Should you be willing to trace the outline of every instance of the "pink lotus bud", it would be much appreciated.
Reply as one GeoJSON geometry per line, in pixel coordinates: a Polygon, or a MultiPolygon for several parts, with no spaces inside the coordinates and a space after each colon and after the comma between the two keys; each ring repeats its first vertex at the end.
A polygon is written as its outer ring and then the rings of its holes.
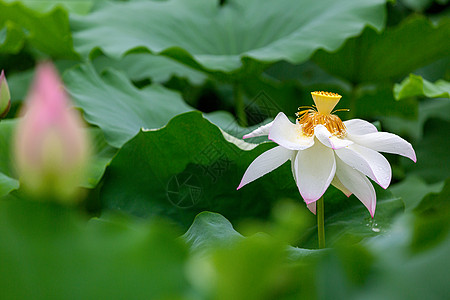
{"type": "Polygon", "coordinates": [[[37,68],[33,85],[27,97],[24,115],[17,127],[15,138],[15,150],[17,170],[20,176],[21,185],[35,196],[66,202],[75,200],[80,182],[83,177],[89,155],[87,135],[83,129],[83,123],[77,112],[70,109],[70,102],[57,72],[50,62],[40,64],[37,68]]]}
{"type": "Polygon", "coordinates": [[[4,72],[2,69],[0,76],[0,119],[5,118],[8,113],[10,109],[11,103],[9,87],[8,86],[5,75],[4,76],[4,72]]]}

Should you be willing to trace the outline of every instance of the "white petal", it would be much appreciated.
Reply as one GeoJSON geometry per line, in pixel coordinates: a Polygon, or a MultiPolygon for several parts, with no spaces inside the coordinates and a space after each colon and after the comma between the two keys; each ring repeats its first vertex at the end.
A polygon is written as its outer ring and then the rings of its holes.
{"type": "Polygon", "coordinates": [[[346,127],[348,135],[349,134],[361,135],[366,134],[373,133],[378,131],[376,127],[372,124],[371,123],[364,120],[358,119],[352,119],[343,122],[346,127]]]}
{"type": "Polygon", "coordinates": [[[352,141],[334,136],[330,133],[324,125],[316,125],[314,129],[314,134],[321,143],[330,148],[335,149],[339,149],[350,145],[354,143],[352,141]]]}
{"type": "Polygon", "coordinates": [[[297,180],[295,168],[295,163],[297,155],[297,151],[292,151],[291,164],[291,169],[294,179],[297,185],[297,180]]]}
{"type": "Polygon", "coordinates": [[[335,151],[339,158],[348,165],[364,174],[376,182],[385,189],[389,186],[391,179],[391,168],[389,163],[385,157],[376,151],[356,144],[354,144],[345,148],[339,149],[335,151]]]}
{"type": "Polygon", "coordinates": [[[271,126],[268,138],[271,140],[284,147],[291,150],[302,150],[311,147],[314,143],[314,136],[309,137],[303,134],[302,130],[300,125],[291,123],[284,113],[279,113],[273,122],[273,125],[271,126]]]}
{"type": "Polygon", "coordinates": [[[314,214],[316,215],[316,202],[311,202],[313,203],[307,204],[307,208],[314,214]]]}
{"type": "Polygon", "coordinates": [[[405,140],[398,136],[394,134],[385,132],[376,132],[363,135],[348,135],[348,138],[352,140],[356,143],[363,146],[377,151],[389,153],[398,154],[407,157],[416,162],[416,155],[414,150],[411,144],[405,140]]]}
{"type": "Polygon", "coordinates": [[[277,168],[283,164],[292,157],[292,151],[284,148],[280,146],[277,146],[263,153],[256,158],[250,165],[247,169],[237,189],[239,189],[245,185],[272,171],[277,168]]]}
{"type": "Polygon", "coordinates": [[[272,127],[273,121],[265,125],[259,127],[253,131],[243,136],[243,139],[255,137],[262,136],[266,136],[270,133],[269,132],[271,125],[272,127]]]}
{"type": "Polygon", "coordinates": [[[326,147],[320,143],[315,143],[313,147],[298,152],[294,165],[296,174],[298,190],[307,204],[309,204],[319,199],[325,192],[334,177],[336,168],[334,153],[332,149],[326,147]]]}
{"type": "Polygon", "coordinates": [[[335,176],[332,181],[331,184],[335,187],[341,191],[348,197],[350,197],[352,193],[344,186],[338,178],[339,177],[335,176]]]}
{"type": "Polygon", "coordinates": [[[338,158],[336,158],[337,169],[336,170],[336,175],[340,182],[362,202],[366,207],[373,218],[375,213],[376,205],[376,194],[372,184],[365,176],[356,170],[352,168],[346,164],[338,158]]]}

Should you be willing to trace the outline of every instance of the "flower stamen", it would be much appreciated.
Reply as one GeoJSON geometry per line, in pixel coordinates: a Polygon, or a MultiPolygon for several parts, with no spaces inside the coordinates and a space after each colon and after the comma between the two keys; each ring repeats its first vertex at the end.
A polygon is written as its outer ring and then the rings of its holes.
{"type": "Polygon", "coordinates": [[[338,116],[333,114],[334,113],[340,111],[348,111],[348,109],[340,109],[332,111],[335,106],[340,100],[341,96],[335,93],[322,92],[313,92],[311,93],[315,102],[317,109],[313,106],[302,106],[298,109],[307,108],[296,113],[297,119],[297,123],[301,125],[303,134],[310,136],[314,136],[314,127],[318,125],[324,125],[331,134],[341,138],[347,136],[346,127],[338,116]]]}

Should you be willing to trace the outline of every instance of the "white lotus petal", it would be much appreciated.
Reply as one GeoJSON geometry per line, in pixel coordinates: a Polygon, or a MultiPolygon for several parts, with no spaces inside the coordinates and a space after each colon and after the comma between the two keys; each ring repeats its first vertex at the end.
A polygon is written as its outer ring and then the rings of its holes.
{"type": "Polygon", "coordinates": [[[356,143],[363,146],[377,151],[401,155],[407,157],[416,162],[416,155],[414,150],[411,144],[402,138],[394,134],[385,132],[377,132],[361,135],[348,135],[348,138],[352,140],[356,143]]]}
{"type": "Polygon", "coordinates": [[[376,151],[356,144],[354,144],[345,148],[334,150],[340,159],[348,165],[364,174],[376,182],[385,189],[389,186],[391,179],[391,168],[389,163],[385,157],[376,151]]]}
{"type": "Polygon", "coordinates": [[[361,135],[366,134],[373,133],[378,131],[376,127],[372,124],[371,123],[364,120],[358,119],[352,119],[343,122],[346,127],[347,131],[348,134],[357,135],[361,135]]]}
{"type": "Polygon", "coordinates": [[[271,140],[284,147],[291,150],[301,150],[306,149],[310,147],[314,144],[314,136],[309,137],[303,134],[302,130],[300,125],[291,123],[284,113],[279,113],[273,122],[273,124],[270,129],[268,138],[271,140]]]}
{"type": "Polygon", "coordinates": [[[309,204],[307,204],[307,208],[315,215],[316,215],[316,202],[316,201],[309,204]]]}
{"type": "Polygon", "coordinates": [[[316,125],[314,129],[314,134],[317,139],[323,144],[328,147],[334,149],[338,149],[343,148],[352,144],[353,144],[353,141],[337,137],[332,135],[327,129],[324,125],[316,125]]]}
{"type": "Polygon", "coordinates": [[[291,164],[291,169],[294,179],[297,185],[297,180],[295,168],[295,163],[297,155],[297,151],[292,151],[291,164]]]}
{"type": "Polygon", "coordinates": [[[350,197],[352,193],[344,186],[338,178],[339,177],[335,176],[332,181],[331,184],[335,187],[341,191],[348,197],[350,197]]]}
{"type": "Polygon", "coordinates": [[[245,185],[272,171],[277,168],[283,164],[292,157],[292,151],[284,148],[280,146],[278,146],[263,153],[256,158],[250,165],[247,169],[237,189],[239,189],[245,185]]]}
{"type": "Polygon", "coordinates": [[[325,192],[334,177],[336,168],[334,153],[332,149],[326,147],[320,143],[315,143],[313,147],[298,152],[294,165],[296,174],[298,190],[307,204],[311,203],[319,199],[325,192]]]}
{"type": "Polygon", "coordinates": [[[265,125],[259,127],[253,131],[243,136],[243,139],[255,137],[262,136],[266,136],[270,133],[269,132],[271,125],[272,127],[273,121],[265,125]]]}
{"type": "Polygon", "coordinates": [[[376,194],[372,184],[367,178],[366,176],[349,166],[337,157],[336,160],[337,167],[336,171],[336,175],[342,184],[362,202],[369,211],[373,219],[375,213],[376,205],[376,194]]]}

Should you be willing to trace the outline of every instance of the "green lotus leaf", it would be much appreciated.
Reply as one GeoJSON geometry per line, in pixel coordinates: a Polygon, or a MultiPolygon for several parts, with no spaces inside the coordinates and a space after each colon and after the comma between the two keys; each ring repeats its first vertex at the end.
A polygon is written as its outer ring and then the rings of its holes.
{"type": "Polygon", "coordinates": [[[41,0],[37,1],[33,0],[1,0],[7,3],[19,2],[25,6],[37,11],[42,12],[47,12],[58,6],[63,8],[70,12],[81,14],[86,14],[90,11],[94,4],[94,0],[41,0]]]}
{"type": "Polygon", "coordinates": [[[373,28],[366,28],[360,37],[349,39],[341,49],[333,54],[320,50],[311,59],[328,72],[356,84],[363,82],[379,81],[395,79],[400,79],[417,69],[444,57],[448,57],[450,50],[450,44],[447,39],[450,34],[450,18],[444,18],[436,25],[423,16],[413,16],[405,20],[396,27],[389,28],[378,34],[373,28]]]}
{"type": "Polygon", "coordinates": [[[428,81],[424,79],[420,76],[413,74],[409,74],[411,75],[400,83],[394,86],[394,94],[396,99],[399,100],[410,97],[419,96],[431,98],[439,98],[443,97],[450,98],[450,82],[443,80],[439,80],[434,83],[428,81]]]}
{"type": "Polygon", "coordinates": [[[141,128],[152,129],[163,127],[171,118],[180,113],[192,110],[183,100],[179,94],[156,84],[140,90],[135,87],[123,73],[109,69],[100,77],[90,65],[81,65],[66,72],[63,77],[70,95],[75,102],[84,112],[85,119],[90,123],[96,125],[102,129],[109,144],[118,148],[138,133],[141,128]]]}
{"type": "Polygon", "coordinates": [[[17,53],[19,49],[19,45],[23,45],[26,43],[38,50],[52,57],[70,59],[75,59],[79,56],[73,51],[72,35],[70,30],[68,12],[60,7],[56,7],[49,12],[43,13],[29,8],[20,2],[6,3],[0,0],[0,29],[4,33],[0,33],[0,49],[8,53],[17,53]],[[1,35],[5,42],[1,42],[1,35]],[[16,46],[10,45],[14,42],[16,46]]]}
{"type": "Polygon", "coordinates": [[[240,69],[247,58],[267,63],[283,60],[299,64],[309,58],[314,51],[321,48],[332,51],[338,48],[348,38],[359,34],[367,25],[381,31],[385,18],[385,0],[364,0],[359,1],[347,0],[336,1],[328,0],[316,1],[312,0],[246,1],[228,0],[221,6],[218,1],[202,0],[171,0],[169,1],[145,1],[112,3],[84,17],[73,17],[71,22],[77,51],[85,56],[91,53],[93,49],[100,49],[109,56],[118,58],[130,51],[144,50],[172,57],[196,68],[214,71],[232,72],[240,69]]]}
{"type": "Polygon", "coordinates": [[[419,177],[413,176],[409,176],[403,181],[391,187],[390,190],[396,195],[402,197],[405,204],[405,211],[410,211],[417,207],[422,200],[425,196],[432,192],[436,193],[442,190],[444,183],[440,182],[433,184],[427,184],[424,180],[419,177]]]}
{"type": "Polygon", "coordinates": [[[153,55],[146,53],[131,53],[118,60],[104,56],[97,57],[93,62],[94,67],[100,72],[109,68],[113,68],[119,70],[123,70],[131,80],[136,81],[151,79],[152,82],[161,83],[168,81],[172,76],[176,76],[180,78],[185,78],[194,84],[202,84],[206,79],[206,75],[167,57],[153,55]]]}

